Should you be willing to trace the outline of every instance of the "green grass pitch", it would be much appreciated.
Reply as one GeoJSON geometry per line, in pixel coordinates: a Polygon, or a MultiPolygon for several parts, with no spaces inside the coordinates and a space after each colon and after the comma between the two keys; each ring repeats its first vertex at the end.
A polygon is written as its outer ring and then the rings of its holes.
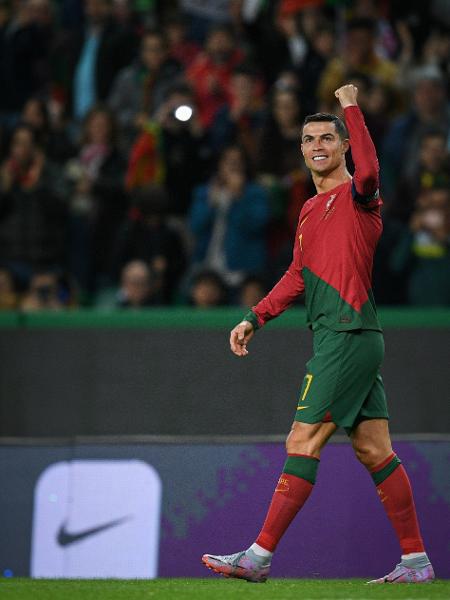
{"type": "Polygon", "coordinates": [[[396,599],[450,599],[450,580],[438,580],[430,584],[410,584],[367,586],[363,580],[356,579],[346,580],[320,580],[272,579],[264,584],[251,584],[240,580],[210,579],[160,579],[148,581],[136,580],[38,580],[17,578],[0,580],[0,600],[171,600],[244,600],[258,598],[258,600],[286,600],[333,599],[360,600],[383,598],[387,600],[396,599]]]}

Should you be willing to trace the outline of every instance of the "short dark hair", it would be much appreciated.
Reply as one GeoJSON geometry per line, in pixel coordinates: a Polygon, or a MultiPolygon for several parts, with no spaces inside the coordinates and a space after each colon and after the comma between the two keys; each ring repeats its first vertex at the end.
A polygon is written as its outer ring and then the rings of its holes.
{"type": "Polygon", "coordinates": [[[303,130],[305,126],[309,123],[314,122],[329,122],[334,123],[337,132],[341,140],[348,139],[349,135],[347,128],[344,122],[337,116],[330,113],[317,113],[310,115],[306,116],[302,125],[301,133],[301,137],[303,137],[303,130]]]}
{"type": "Polygon", "coordinates": [[[206,39],[209,40],[214,34],[219,33],[223,33],[227,34],[230,38],[234,39],[234,37],[235,37],[233,28],[229,25],[225,23],[216,23],[211,26],[208,30],[206,35],[206,39]]]}
{"type": "Polygon", "coordinates": [[[373,19],[365,17],[355,17],[347,22],[347,31],[362,30],[366,30],[372,34],[376,34],[377,25],[376,21],[373,19]]]}

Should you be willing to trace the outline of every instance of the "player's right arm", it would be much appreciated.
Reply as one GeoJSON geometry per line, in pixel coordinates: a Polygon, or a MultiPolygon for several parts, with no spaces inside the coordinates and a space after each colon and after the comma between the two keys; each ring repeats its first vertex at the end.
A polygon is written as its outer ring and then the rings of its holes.
{"type": "Polygon", "coordinates": [[[296,234],[294,244],[293,259],[285,274],[266,296],[254,307],[247,313],[242,322],[237,325],[231,332],[230,337],[230,345],[232,352],[238,356],[245,356],[248,354],[247,345],[253,336],[256,330],[263,326],[267,322],[284,312],[304,290],[304,281],[301,271],[302,267],[301,252],[299,237],[299,224],[296,234]]]}

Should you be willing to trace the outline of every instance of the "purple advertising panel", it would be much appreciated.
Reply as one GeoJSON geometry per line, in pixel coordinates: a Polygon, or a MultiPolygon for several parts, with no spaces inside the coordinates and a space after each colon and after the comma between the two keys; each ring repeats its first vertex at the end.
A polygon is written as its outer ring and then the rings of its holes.
{"type": "MultiPolygon", "coordinates": [[[[0,446],[0,479],[3,483],[0,498],[0,576],[93,577],[216,577],[201,564],[203,553],[228,554],[247,548],[258,535],[285,459],[283,443],[126,443],[117,438],[113,443],[33,444],[0,446]]],[[[356,460],[349,442],[333,442],[322,453],[316,485],[310,497],[280,543],[272,563],[273,577],[322,578],[379,577],[389,572],[399,560],[400,548],[369,474],[356,460]]],[[[450,440],[394,442],[394,447],[410,476],[425,545],[439,578],[450,578],[450,440]]]]}
{"type": "MultiPolygon", "coordinates": [[[[248,446],[216,446],[184,448],[185,456],[180,459],[180,469],[187,468],[183,474],[174,471],[172,483],[167,485],[163,516],[159,575],[163,577],[182,576],[206,577],[208,573],[200,562],[202,553],[227,554],[244,549],[255,540],[264,519],[267,508],[285,458],[283,446],[275,444],[261,444],[248,446]],[[177,490],[176,480],[184,482],[177,490]]],[[[378,577],[387,573],[400,559],[400,550],[396,538],[376,493],[371,477],[356,460],[349,444],[330,444],[323,452],[315,489],[281,542],[273,559],[272,575],[276,577],[335,578],[360,577],[378,577]]],[[[439,578],[450,578],[450,443],[419,443],[399,442],[394,448],[410,474],[425,545],[439,578]]]]}

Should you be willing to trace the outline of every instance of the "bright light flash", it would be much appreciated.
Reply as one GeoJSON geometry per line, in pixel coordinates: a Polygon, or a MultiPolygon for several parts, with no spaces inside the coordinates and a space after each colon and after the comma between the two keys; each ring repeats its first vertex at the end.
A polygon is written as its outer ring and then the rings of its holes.
{"type": "Polygon", "coordinates": [[[193,111],[191,107],[186,105],[180,105],[175,111],[175,118],[183,122],[188,121],[191,117],[193,113],[193,111]]]}

